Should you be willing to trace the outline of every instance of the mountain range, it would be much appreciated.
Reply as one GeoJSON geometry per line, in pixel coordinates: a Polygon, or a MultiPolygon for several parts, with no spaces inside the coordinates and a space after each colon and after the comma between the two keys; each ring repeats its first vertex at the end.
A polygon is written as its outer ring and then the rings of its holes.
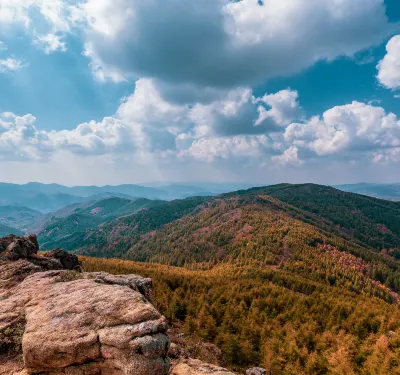
{"type": "Polygon", "coordinates": [[[172,184],[155,184],[155,186],[145,186],[130,184],[111,186],[113,185],[99,186],[79,186],[69,187],[57,184],[46,184],[32,182],[22,185],[6,183],[0,183],[0,206],[5,206],[24,207],[44,213],[53,212],[66,206],[77,203],[83,203],[108,197],[135,198],[160,199],[167,200],[196,196],[213,195],[249,186],[244,184],[200,184],[200,186],[195,186],[171,183],[172,184]]]}
{"type": "Polygon", "coordinates": [[[42,251],[60,247],[80,255],[86,271],[138,274],[153,278],[156,306],[182,333],[188,342],[211,342],[221,350],[224,365],[239,370],[258,364],[278,374],[394,374],[400,366],[400,262],[400,203],[313,184],[279,184],[224,193],[169,200],[138,198],[125,194],[130,190],[116,189],[123,196],[91,195],[95,190],[86,190],[83,200],[45,214],[28,208],[11,206],[1,208],[0,233],[6,234],[17,226],[24,232],[37,232],[42,251]]]}
{"type": "MultiPolygon", "coordinates": [[[[100,186],[76,186],[70,187],[57,184],[46,184],[32,182],[22,185],[6,183],[0,183],[0,206],[22,207],[44,213],[54,212],[68,205],[87,202],[109,197],[131,198],[141,198],[167,200],[180,199],[192,196],[207,196],[220,194],[254,186],[249,184],[228,183],[224,184],[199,182],[194,184],[168,183],[152,183],[144,185],[127,184],[114,186],[110,185],[100,186]]],[[[340,190],[389,199],[400,200],[400,184],[373,184],[361,183],[350,185],[340,185],[334,186],[340,190]]],[[[25,211],[24,215],[27,219],[30,215],[25,211]]],[[[0,212],[0,217],[4,216],[0,212]]],[[[18,224],[17,228],[22,227],[18,224]]]]}
{"type": "Polygon", "coordinates": [[[117,273],[135,273],[152,278],[155,288],[155,304],[176,327],[181,327],[185,338],[213,343],[221,350],[224,364],[239,371],[256,364],[278,374],[396,374],[400,366],[400,203],[342,191],[331,187],[311,184],[280,184],[232,192],[212,197],[198,197],[162,202],[153,207],[147,207],[131,214],[47,243],[48,248],[61,246],[81,255],[85,270],[117,273]]]}
{"type": "Polygon", "coordinates": [[[386,199],[400,201],[400,183],[385,184],[371,183],[357,183],[358,184],[335,185],[336,188],[344,191],[356,193],[376,197],[386,199]]]}
{"type": "MultiPolygon", "coordinates": [[[[144,256],[142,250],[136,253],[134,249],[143,242],[146,247],[159,236],[157,230],[165,231],[175,225],[181,229],[191,220],[201,222],[203,212],[214,212],[213,219],[219,213],[222,227],[224,217],[231,217],[230,211],[251,207],[268,211],[268,215],[272,215],[275,211],[284,212],[306,223],[310,223],[320,230],[328,232],[363,246],[379,249],[400,247],[400,203],[387,201],[357,194],[343,192],[333,188],[319,185],[307,184],[298,185],[280,184],[219,195],[215,197],[192,197],[181,200],[165,201],[155,201],[138,200],[128,205],[124,216],[118,215],[117,211],[102,218],[89,212],[95,209],[99,203],[90,205],[84,210],[75,211],[67,217],[60,217],[38,232],[40,241],[50,247],[59,247],[99,256],[123,256],[134,260],[149,261],[153,258],[144,256]],[[65,235],[54,235],[54,227],[62,228],[65,222],[84,220],[84,216],[92,221],[93,225],[76,225],[76,231],[67,230],[65,235]]],[[[101,201],[119,205],[125,201],[115,198],[111,200],[101,201]]],[[[169,239],[172,234],[164,233],[169,239]]],[[[220,230],[226,235],[227,229],[220,230]]]]}

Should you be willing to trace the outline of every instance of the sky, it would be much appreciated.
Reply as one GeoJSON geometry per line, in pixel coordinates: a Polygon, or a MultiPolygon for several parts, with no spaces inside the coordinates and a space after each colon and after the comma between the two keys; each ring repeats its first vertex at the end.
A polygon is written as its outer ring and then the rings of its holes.
{"type": "Polygon", "coordinates": [[[34,181],[72,185],[166,182],[240,182],[250,184],[269,184],[281,182],[311,182],[329,184],[400,181],[400,2],[396,0],[197,0],[0,0],[0,181],[19,183],[34,181]]]}

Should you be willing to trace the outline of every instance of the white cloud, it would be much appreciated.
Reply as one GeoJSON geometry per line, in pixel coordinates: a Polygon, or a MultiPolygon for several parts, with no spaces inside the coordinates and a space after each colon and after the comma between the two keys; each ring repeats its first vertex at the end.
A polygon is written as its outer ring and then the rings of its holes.
{"type": "Polygon", "coordinates": [[[387,53],[383,59],[379,63],[377,67],[378,71],[378,79],[382,85],[390,89],[400,89],[400,34],[390,39],[386,47],[387,53]]]}
{"type": "Polygon", "coordinates": [[[75,155],[98,155],[115,159],[135,158],[135,163],[168,162],[203,162],[208,163],[238,161],[266,165],[305,165],[310,161],[320,160],[331,161],[344,159],[368,163],[394,163],[399,160],[400,140],[400,120],[392,113],[387,113],[381,106],[356,102],[346,105],[334,107],[320,115],[304,120],[297,91],[284,90],[274,94],[267,94],[259,98],[255,97],[250,89],[244,88],[229,91],[223,99],[218,99],[208,104],[189,105],[167,102],[151,79],[141,79],[136,82],[134,93],[123,100],[115,114],[98,122],[93,121],[81,124],[72,130],[42,131],[35,126],[36,119],[31,115],[19,116],[9,113],[0,114],[0,159],[5,160],[48,160],[61,152],[68,152],[75,155]]]}
{"type": "MultiPolygon", "coordinates": [[[[297,93],[291,96],[290,91],[276,93],[278,100],[274,101],[275,95],[270,95],[259,100],[254,97],[250,89],[244,88],[230,91],[223,100],[217,100],[207,105],[190,106],[171,103],[165,100],[158,91],[151,79],[141,79],[136,82],[134,93],[123,100],[115,114],[98,122],[93,121],[79,125],[74,129],[68,130],[41,132],[34,126],[36,119],[30,115],[19,117],[13,114],[3,115],[14,120],[4,127],[3,139],[13,138],[22,148],[37,146],[39,150],[46,149],[51,153],[57,150],[66,150],[80,154],[108,154],[135,153],[162,155],[166,152],[182,152],[200,159],[201,148],[205,149],[221,146],[221,157],[226,158],[229,149],[230,154],[247,155],[260,154],[272,145],[272,138],[266,134],[270,131],[284,131],[280,124],[285,122],[286,109],[290,107],[290,117],[293,112],[293,106],[297,101],[297,93]],[[15,133],[17,126],[24,118],[28,118],[31,131],[23,137],[15,133]],[[259,125],[255,125],[260,115],[260,108],[267,102],[271,106],[269,110],[272,114],[268,120],[261,121],[259,125]],[[289,98],[286,106],[285,98],[289,98]],[[267,121],[269,126],[263,126],[267,121]],[[279,123],[275,123],[274,117],[279,123]]],[[[36,158],[49,156],[41,152],[34,154],[30,153],[36,158]]]]}
{"type": "Polygon", "coordinates": [[[388,164],[399,163],[400,161],[400,147],[396,148],[394,148],[387,150],[380,150],[373,153],[373,161],[377,163],[384,163],[388,164]]]}
{"type": "Polygon", "coordinates": [[[273,145],[270,139],[264,135],[258,135],[256,136],[240,136],[226,137],[204,138],[194,141],[188,149],[184,150],[179,153],[179,157],[191,157],[197,160],[208,162],[212,162],[217,159],[239,159],[248,158],[252,159],[256,158],[260,162],[264,160],[266,154],[271,152],[273,145]]]}
{"type": "MultiPolygon", "coordinates": [[[[394,149],[400,147],[400,120],[392,113],[387,113],[382,107],[356,102],[347,105],[334,107],[324,113],[322,117],[314,117],[305,123],[293,123],[287,127],[284,136],[286,143],[296,147],[300,151],[304,151],[309,157],[334,155],[338,156],[342,156],[347,153],[371,154],[385,150],[394,149]]],[[[377,162],[379,158],[374,158],[377,162]]]]}
{"type": "Polygon", "coordinates": [[[19,24],[27,29],[31,27],[33,19],[32,13],[37,11],[49,26],[54,30],[66,32],[70,31],[70,20],[68,16],[70,11],[71,3],[69,0],[1,0],[0,9],[0,24],[4,27],[13,24],[19,24]]]}
{"type": "Polygon", "coordinates": [[[215,97],[215,89],[229,89],[256,84],[269,78],[297,72],[321,60],[332,60],[340,56],[352,56],[380,42],[393,33],[394,27],[386,17],[384,0],[264,0],[262,5],[256,0],[205,0],[200,3],[181,0],[154,0],[148,1],[124,0],[2,0],[0,8],[0,30],[7,31],[7,25],[19,25],[31,34],[36,44],[47,53],[67,50],[66,42],[61,39],[68,33],[83,35],[85,48],[83,52],[90,60],[90,66],[96,78],[102,81],[109,79],[117,83],[130,78],[150,77],[165,88],[169,85],[170,93],[177,101],[193,100],[193,96],[199,96],[199,90],[206,88],[215,97]],[[187,96],[188,90],[193,92],[187,96]]]}
{"type": "Polygon", "coordinates": [[[196,104],[190,112],[191,121],[195,124],[197,129],[196,133],[212,135],[232,135],[258,133],[262,132],[262,129],[256,127],[255,123],[258,117],[258,112],[255,100],[252,94],[252,90],[248,88],[239,88],[229,92],[223,99],[214,101],[209,104],[196,104]]]}
{"type": "Polygon", "coordinates": [[[17,116],[12,113],[6,112],[0,114],[0,160],[39,160],[47,157],[54,149],[52,144],[46,132],[38,130],[35,125],[36,118],[30,114],[22,116],[17,116]]]}
{"type": "Polygon", "coordinates": [[[300,165],[304,163],[299,159],[298,154],[298,148],[295,146],[290,146],[289,148],[284,151],[281,155],[272,156],[272,160],[277,162],[281,164],[283,164],[300,165]]]}
{"type": "Polygon", "coordinates": [[[283,90],[275,94],[267,94],[260,98],[256,98],[253,94],[251,89],[242,87],[227,92],[224,97],[216,100],[208,104],[199,104],[194,105],[189,114],[191,120],[195,125],[193,134],[195,138],[199,136],[227,136],[240,135],[261,134],[284,131],[284,126],[295,120],[300,120],[302,116],[302,112],[298,100],[298,92],[289,90],[283,90]]]}
{"type": "Polygon", "coordinates": [[[89,66],[95,79],[101,82],[106,82],[108,79],[115,83],[120,83],[126,80],[125,76],[118,68],[105,66],[99,58],[97,57],[89,43],[86,43],[84,50],[82,54],[87,57],[91,60],[89,66]]]}
{"type": "Polygon", "coordinates": [[[76,17],[76,2],[69,0],[1,0],[0,9],[0,34],[8,35],[15,28],[23,30],[32,37],[34,43],[47,54],[57,51],[67,51],[66,43],[61,39],[67,34],[73,32],[74,27],[78,25],[76,17]]]}
{"type": "Polygon", "coordinates": [[[4,42],[0,41],[0,52],[2,51],[6,51],[8,48],[6,44],[4,42]]]}
{"type": "Polygon", "coordinates": [[[263,102],[272,109],[266,111],[262,106],[260,109],[260,116],[257,121],[257,125],[261,123],[265,120],[269,118],[274,120],[277,124],[284,127],[288,125],[292,122],[297,120],[301,118],[303,114],[300,106],[298,101],[299,97],[298,91],[286,90],[282,90],[275,94],[267,94],[262,97],[258,99],[258,102],[263,102]]]}
{"type": "Polygon", "coordinates": [[[20,60],[13,58],[9,57],[5,59],[0,59],[0,73],[7,73],[14,72],[24,67],[25,63],[21,60],[20,60]]]}
{"type": "Polygon", "coordinates": [[[163,99],[157,90],[151,79],[141,79],[136,82],[134,93],[125,99],[125,100],[120,106],[117,112],[117,116],[127,122],[136,122],[157,128],[167,128],[171,130],[184,127],[188,120],[187,115],[190,107],[183,105],[178,105],[172,104],[163,99]]]}
{"type": "Polygon", "coordinates": [[[93,67],[102,79],[128,77],[149,77],[166,83],[187,86],[228,88],[251,85],[266,79],[299,71],[314,64],[317,60],[332,60],[339,56],[350,56],[382,41],[394,31],[386,16],[384,0],[264,0],[261,6],[257,0],[245,0],[233,2],[228,0],[205,0],[200,3],[181,0],[156,0],[148,1],[126,0],[89,0],[77,8],[77,13],[86,20],[86,35],[87,55],[93,59],[93,67]]]}
{"type": "Polygon", "coordinates": [[[48,33],[50,34],[42,35],[38,35],[36,39],[35,44],[41,48],[47,54],[49,54],[56,51],[60,51],[64,52],[67,50],[66,43],[62,41],[62,36],[54,34],[55,33],[48,33]]]}

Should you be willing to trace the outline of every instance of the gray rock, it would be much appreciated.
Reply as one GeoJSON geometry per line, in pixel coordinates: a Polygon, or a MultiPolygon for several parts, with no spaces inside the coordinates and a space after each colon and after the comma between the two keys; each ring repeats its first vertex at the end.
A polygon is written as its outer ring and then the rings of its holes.
{"type": "Polygon", "coordinates": [[[37,244],[27,237],[14,237],[11,243],[10,242],[5,251],[5,257],[9,260],[27,259],[31,258],[37,254],[38,250],[37,244]]]}
{"type": "Polygon", "coordinates": [[[253,367],[255,368],[251,368],[246,371],[246,375],[265,375],[267,374],[267,370],[264,369],[259,367],[253,367]]]}

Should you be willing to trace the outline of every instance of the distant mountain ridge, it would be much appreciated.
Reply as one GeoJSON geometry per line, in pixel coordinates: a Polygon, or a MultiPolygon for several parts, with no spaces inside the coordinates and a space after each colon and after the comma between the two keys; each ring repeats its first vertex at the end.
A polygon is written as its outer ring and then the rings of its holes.
{"type": "Polygon", "coordinates": [[[135,198],[143,198],[157,200],[170,200],[184,198],[192,196],[203,196],[214,195],[233,190],[229,184],[211,184],[208,188],[206,183],[202,187],[182,184],[163,184],[156,187],[132,184],[96,186],[76,186],[70,187],[57,184],[45,184],[34,182],[21,185],[6,183],[0,183],[0,206],[11,206],[24,207],[44,213],[54,212],[69,205],[102,199],[111,196],[130,199],[135,198]]]}
{"type": "Polygon", "coordinates": [[[0,223],[7,226],[15,228],[21,231],[27,230],[31,223],[39,219],[43,215],[41,212],[26,207],[12,206],[0,206],[0,223]]]}
{"type": "Polygon", "coordinates": [[[351,184],[337,185],[333,187],[343,191],[356,193],[385,199],[400,201],[400,183],[381,184],[379,183],[359,183],[355,184],[351,184]]]}
{"type": "MultiPolygon", "coordinates": [[[[169,254],[165,246],[173,247],[178,242],[199,223],[205,222],[204,211],[220,223],[220,238],[217,242],[229,247],[230,239],[222,240],[228,231],[224,221],[228,222],[240,212],[254,207],[263,211],[268,216],[280,212],[315,228],[323,233],[339,237],[354,244],[377,252],[383,249],[394,249],[390,255],[400,259],[400,203],[381,200],[370,197],[345,192],[326,186],[310,184],[293,185],[289,184],[276,185],[256,188],[229,193],[214,197],[192,197],[187,199],[164,202],[124,217],[118,218],[94,227],[75,232],[54,241],[41,241],[46,243],[46,248],[61,247],[85,254],[106,257],[120,257],[142,261],[153,261],[176,265],[181,265],[189,260],[194,261],[210,261],[211,257],[200,255],[208,248],[218,253],[219,249],[225,254],[229,252],[213,241],[198,246],[197,250],[193,250],[192,246],[197,246],[196,236],[190,239],[184,247],[176,253],[181,255],[176,259],[169,254]],[[179,234],[177,238],[168,233],[168,228],[173,228],[179,234]],[[195,253],[183,255],[190,249],[195,253]],[[192,256],[197,253],[200,257],[192,256]]],[[[242,221],[242,225],[247,226],[247,219],[242,221]]]]}
{"type": "Polygon", "coordinates": [[[25,234],[23,232],[17,229],[0,223],[0,237],[9,235],[10,234],[21,235],[25,234]]]}
{"type": "Polygon", "coordinates": [[[136,212],[163,204],[165,201],[157,200],[151,200],[143,198],[134,199],[130,199],[115,197],[111,197],[97,201],[93,201],[81,204],[75,204],[64,208],[56,212],[45,215],[30,228],[30,231],[38,234],[39,241],[41,241],[43,247],[49,246],[49,243],[53,243],[71,238],[84,231],[98,226],[114,219],[130,215],[136,212]]]}

